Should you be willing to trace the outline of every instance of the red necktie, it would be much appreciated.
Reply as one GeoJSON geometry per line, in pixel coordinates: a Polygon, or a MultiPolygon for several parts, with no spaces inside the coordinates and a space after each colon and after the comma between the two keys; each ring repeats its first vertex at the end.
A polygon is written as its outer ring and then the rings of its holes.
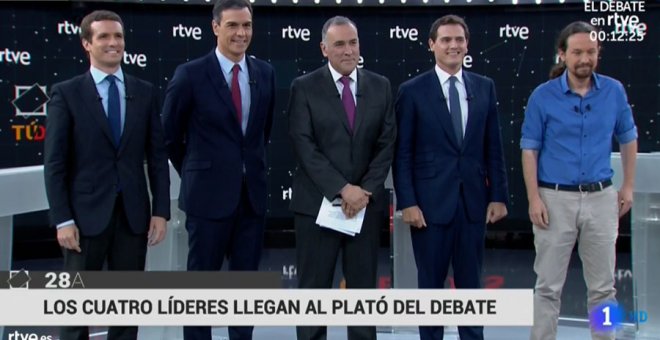
{"type": "Polygon", "coordinates": [[[240,66],[237,64],[235,64],[232,69],[232,75],[233,73],[231,85],[232,100],[235,107],[237,114],[237,118],[239,123],[242,127],[242,105],[240,88],[238,78],[238,74],[240,70],[240,66]]]}

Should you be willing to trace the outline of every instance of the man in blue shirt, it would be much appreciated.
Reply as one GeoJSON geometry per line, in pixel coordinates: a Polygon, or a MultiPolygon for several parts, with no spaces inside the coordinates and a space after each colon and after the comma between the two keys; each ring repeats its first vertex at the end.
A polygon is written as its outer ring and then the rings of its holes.
{"type": "MultiPolygon", "coordinates": [[[[560,61],[551,72],[551,80],[537,87],[530,97],[525,114],[521,142],[523,169],[529,203],[529,213],[535,237],[536,257],[534,267],[537,277],[534,299],[534,322],[530,339],[555,339],[560,308],[560,298],[574,244],[577,239],[588,293],[588,306],[590,310],[602,303],[615,300],[614,276],[615,260],[615,244],[618,233],[618,219],[631,208],[637,146],[637,132],[623,86],[615,79],[595,73],[600,47],[598,42],[591,39],[590,34],[596,28],[584,22],[573,22],[564,28],[559,36],[557,49],[560,61]],[[610,164],[612,135],[618,139],[622,156],[624,180],[618,193],[611,185],[612,170],[610,164]]],[[[614,339],[614,334],[592,330],[592,339],[614,339]]]]}

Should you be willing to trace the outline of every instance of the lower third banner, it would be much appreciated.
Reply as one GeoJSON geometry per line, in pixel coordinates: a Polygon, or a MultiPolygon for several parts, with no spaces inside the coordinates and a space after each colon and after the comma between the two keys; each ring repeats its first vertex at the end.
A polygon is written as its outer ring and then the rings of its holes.
{"type": "Polygon", "coordinates": [[[353,325],[394,326],[439,325],[531,326],[533,321],[533,295],[531,289],[430,290],[418,289],[403,290],[363,289],[346,290],[332,289],[297,290],[293,289],[50,289],[1,289],[0,294],[0,320],[6,326],[52,326],[75,325],[104,326],[127,325],[152,326],[209,325],[217,326],[230,325],[282,326],[299,325],[326,325],[330,326],[353,325]]]}

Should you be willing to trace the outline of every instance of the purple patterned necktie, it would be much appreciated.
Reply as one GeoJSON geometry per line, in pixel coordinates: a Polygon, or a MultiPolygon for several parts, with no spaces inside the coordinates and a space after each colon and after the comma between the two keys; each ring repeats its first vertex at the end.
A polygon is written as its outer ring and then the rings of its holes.
{"type": "Polygon", "coordinates": [[[339,79],[343,85],[342,95],[341,97],[344,108],[348,119],[349,125],[351,132],[353,131],[355,116],[356,105],[354,99],[353,95],[350,88],[350,77],[344,76],[339,79]]]}

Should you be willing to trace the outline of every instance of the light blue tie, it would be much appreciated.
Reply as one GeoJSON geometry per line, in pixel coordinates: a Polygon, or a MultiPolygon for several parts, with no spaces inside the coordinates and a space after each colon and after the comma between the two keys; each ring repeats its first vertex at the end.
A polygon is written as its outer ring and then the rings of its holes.
{"type": "Polygon", "coordinates": [[[459,147],[462,143],[463,138],[462,117],[461,108],[460,104],[459,95],[458,91],[455,85],[457,79],[454,75],[449,78],[450,83],[449,90],[450,113],[454,130],[457,140],[459,147]]]}
{"type": "Polygon", "coordinates": [[[113,75],[108,75],[106,78],[109,83],[108,95],[107,114],[108,119],[111,130],[114,143],[116,148],[118,148],[121,134],[121,121],[120,104],[119,93],[118,88],[116,82],[117,78],[113,75]]]}

